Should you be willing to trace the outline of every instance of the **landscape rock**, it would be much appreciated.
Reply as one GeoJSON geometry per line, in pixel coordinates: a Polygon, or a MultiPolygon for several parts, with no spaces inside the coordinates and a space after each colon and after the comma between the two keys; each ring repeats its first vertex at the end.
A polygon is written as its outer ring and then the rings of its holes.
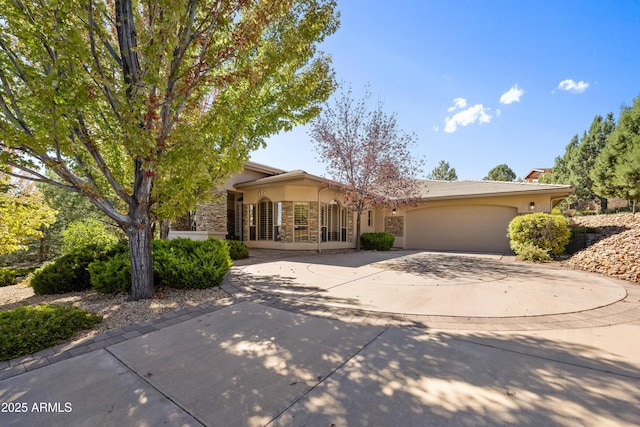
{"type": "Polygon", "coordinates": [[[585,216],[572,218],[572,223],[581,226],[594,228],[596,232],[596,243],[577,253],[562,263],[564,267],[594,272],[620,279],[636,282],[640,282],[640,214],[623,213],[619,214],[585,216]]]}

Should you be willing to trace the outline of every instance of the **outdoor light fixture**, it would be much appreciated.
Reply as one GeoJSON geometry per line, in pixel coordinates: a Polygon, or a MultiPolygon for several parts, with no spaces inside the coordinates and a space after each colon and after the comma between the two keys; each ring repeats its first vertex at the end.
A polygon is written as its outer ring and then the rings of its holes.
{"type": "Polygon", "coordinates": [[[529,208],[531,211],[535,210],[535,202],[530,202],[529,207],[529,208]]]}
{"type": "Polygon", "coordinates": [[[396,208],[393,208],[392,211],[392,215],[395,216],[397,215],[397,211],[396,208]]]}

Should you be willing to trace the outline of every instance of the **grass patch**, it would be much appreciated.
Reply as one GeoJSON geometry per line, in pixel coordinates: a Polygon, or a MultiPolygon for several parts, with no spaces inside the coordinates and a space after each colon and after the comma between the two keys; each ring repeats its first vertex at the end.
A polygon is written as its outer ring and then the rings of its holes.
{"type": "Polygon", "coordinates": [[[34,353],[57,344],[71,337],[78,331],[91,328],[102,321],[102,317],[74,307],[43,305],[36,306],[24,306],[8,311],[0,312],[0,361],[8,360],[17,357],[34,353]]]}

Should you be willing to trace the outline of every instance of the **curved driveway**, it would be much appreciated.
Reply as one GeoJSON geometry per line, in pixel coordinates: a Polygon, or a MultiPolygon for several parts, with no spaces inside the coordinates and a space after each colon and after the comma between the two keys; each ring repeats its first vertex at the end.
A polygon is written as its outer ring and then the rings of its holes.
{"type": "Polygon", "coordinates": [[[483,325],[498,329],[546,329],[606,325],[620,323],[615,319],[633,307],[615,302],[624,301],[630,291],[624,282],[590,273],[562,269],[550,264],[537,265],[515,261],[513,257],[504,257],[500,255],[443,253],[410,251],[395,251],[384,253],[364,251],[358,252],[304,255],[271,254],[275,259],[238,267],[233,272],[231,282],[237,289],[260,292],[265,298],[277,298],[280,304],[318,314],[340,310],[352,311],[354,316],[365,317],[396,316],[414,322],[445,327],[483,329],[483,325]]]}

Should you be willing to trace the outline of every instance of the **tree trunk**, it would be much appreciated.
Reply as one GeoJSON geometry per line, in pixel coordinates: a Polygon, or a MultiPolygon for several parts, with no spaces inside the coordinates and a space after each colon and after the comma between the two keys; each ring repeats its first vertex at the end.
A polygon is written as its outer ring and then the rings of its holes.
{"type": "Polygon", "coordinates": [[[356,225],[356,250],[360,251],[361,244],[360,240],[361,228],[361,217],[362,213],[358,212],[356,216],[357,216],[356,225]]]}
{"type": "Polygon", "coordinates": [[[170,221],[168,220],[161,220],[160,223],[160,239],[163,240],[167,240],[168,238],[170,227],[170,221]]]}
{"type": "Polygon", "coordinates": [[[143,168],[143,162],[140,158],[135,160],[134,164],[136,175],[134,186],[134,194],[130,203],[126,230],[129,241],[131,268],[131,279],[132,283],[130,299],[134,301],[152,298],[155,292],[154,287],[151,244],[153,237],[151,226],[150,203],[152,182],[154,174],[152,170],[143,168]]]}
{"type": "Polygon", "coordinates": [[[608,199],[606,198],[600,198],[600,203],[601,213],[602,213],[608,209],[608,199]]]}
{"type": "Polygon", "coordinates": [[[132,283],[130,296],[130,300],[134,301],[152,298],[155,293],[154,286],[151,246],[152,236],[150,226],[150,222],[147,218],[147,221],[141,222],[137,225],[129,226],[127,232],[129,243],[131,267],[131,277],[132,283]]]}

